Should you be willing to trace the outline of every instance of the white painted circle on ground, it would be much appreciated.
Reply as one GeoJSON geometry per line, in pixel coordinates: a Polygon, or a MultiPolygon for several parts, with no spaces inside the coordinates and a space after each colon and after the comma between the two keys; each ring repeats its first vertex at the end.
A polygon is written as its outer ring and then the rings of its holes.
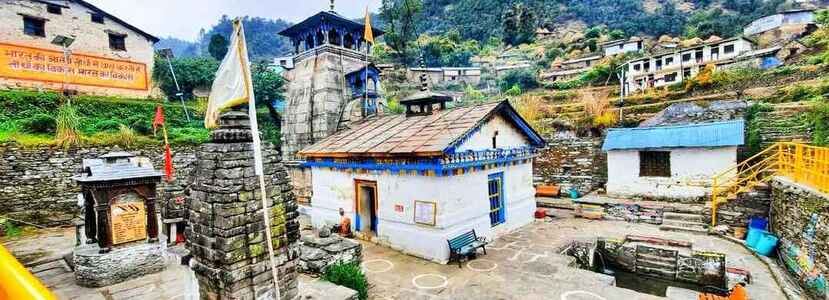
{"type": "Polygon", "coordinates": [[[484,259],[479,259],[481,258],[473,260],[467,262],[467,268],[474,271],[481,272],[486,272],[491,271],[497,268],[498,266],[499,265],[495,262],[490,260],[484,259]],[[485,267],[485,266],[490,265],[489,267],[485,267]],[[480,265],[482,266],[477,266],[480,265]]]}
{"type": "Polygon", "coordinates": [[[369,273],[379,273],[386,272],[392,269],[394,265],[391,261],[383,259],[374,259],[365,261],[361,265],[363,270],[369,273]]]}
{"type": "Polygon", "coordinates": [[[585,295],[590,296],[596,299],[605,300],[607,299],[603,298],[603,297],[591,292],[578,290],[573,290],[575,291],[569,291],[562,294],[560,298],[562,300],[569,300],[571,296],[578,295],[585,295]]]}
{"type": "Polygon", "coordinates": [[[443,288],[448,286],[448,280],[445,276],[438,274],[420,274],[422,275],[415,276],[412,280],[412,284],[416,287],[420,289],[434,289],[443,288]],[[425,285],[417,283],[425,278],[437,278],[442,283],[436,284],[425,285]]]}

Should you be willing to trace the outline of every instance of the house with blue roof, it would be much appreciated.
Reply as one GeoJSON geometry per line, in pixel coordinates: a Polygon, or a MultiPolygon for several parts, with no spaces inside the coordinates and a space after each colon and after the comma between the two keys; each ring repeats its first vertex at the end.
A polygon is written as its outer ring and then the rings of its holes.
{"type": "Polygon", "coordinates": [[[737,151],[745,142],[745,125],[743,120],[667,126],[609,129],[602,148],[607,154],[608,174],[607,193],[612,196],[670,200],[693,201],[705,198],[710,192],[711,178],[737,163],[737,151]]]}

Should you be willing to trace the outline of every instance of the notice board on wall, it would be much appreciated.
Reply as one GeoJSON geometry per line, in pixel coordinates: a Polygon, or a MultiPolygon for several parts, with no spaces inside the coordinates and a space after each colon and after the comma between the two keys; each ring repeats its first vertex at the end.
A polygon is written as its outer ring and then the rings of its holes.
{"type": "Polygon", "coordinates": [[[436,225],[436,202],[420,201],[415,201],[414,221],[418,224],[434,226],[436,225]]]}
{"type": "Polygon", "coordinates": [[[0,78],[71,84],[100,87],[148,91],[149,87],[148,69],[144,63],[135,62],[77,53],[70,54],[67,62],[63,51],[59,51],[5,43],[0,43],[0,78]]]}

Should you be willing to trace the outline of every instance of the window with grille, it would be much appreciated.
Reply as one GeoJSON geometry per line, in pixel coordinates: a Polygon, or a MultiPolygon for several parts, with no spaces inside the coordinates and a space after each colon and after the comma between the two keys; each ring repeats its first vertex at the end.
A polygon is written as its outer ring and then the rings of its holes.
{"type": "Polygon", "coordinates": [[[110,33],[109,36],[109,41],[110,47],[112,50],[121,51],[126,51],[125,38],[127,37],[124,35],[114,34],[110,33]]]}
{"type": "Polygon", "coordinates": [[[58,15],[62,14],[62,10],[60,6],[51,4],[47,4],[47,12],[53,14],[58,14],[58,15]]]}
{"type": "Polygon", "coordinates": [[[671,177],[670,156],[670,152],[666,151],[639,151],[640,165],[640,177],[671,177]]]}
{"type": "Polygon", "coordinates": [[[104,24],[104,18],[103,14],[96,13],[92,13],[94,14],[91,14],[91,21],[95,23],[104,24]]]}
{"type": "Polygon", "coordinates": [[[725,46],[724,47],[724,53],[726,54],[730,54],[734,52],[735,48],[735,46],[733,45],[727,45],[725,46]]]}
{"type": "Polygon", "coordinates": [[[27,16],[23,16],[24,28],[24,34],[32,36],[45,37],[45,20],[27,16]]]}
{"type": "Polygon", "coordinates": [[[503,193],[503,173],[499,173],[495,174],[489,175],[488,180],[488,195],[490,207],[490,216],[491,226],[494,227],[505,222],[504,200],[503,193]]]}

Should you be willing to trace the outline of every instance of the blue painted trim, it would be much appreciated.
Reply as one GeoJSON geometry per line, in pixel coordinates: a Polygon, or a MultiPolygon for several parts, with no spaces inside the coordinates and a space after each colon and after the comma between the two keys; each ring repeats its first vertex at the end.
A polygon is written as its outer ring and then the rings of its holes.
{"type": "Polygon", "coordinates": [[[523,147],[525,148],[491,150],[481,151],[469,151],[450,155],[444,158],[425,159],[414,162],[386,163],[380,163],[372,159],[356,162],[336,162],[331,159],[308,161],[301,164],[300,167],[315,167],[341,169],[354,169],[397,172],[404,171],[416,171],[418,175],[426,175],[428,171],[434,171],[436,176],[451,176],[454,170],[460,169],[469,170],[484,170],[485,166],[490,165],[505,166],[515,161],[530,160],[535,156],[535,147],[523,147]]]}
{"type": "Polygon", "coordinates": [[[505,185],[504,180],[504,176],[503,172],[496,172],[498,173],[488,174],[488,180],[499,179],[499,185],[500,183],[499,190],[500,194],[499,195],[499,203],[500,205],[498,225],[506,223],[506,192],[504,188],[505,185]]]}

